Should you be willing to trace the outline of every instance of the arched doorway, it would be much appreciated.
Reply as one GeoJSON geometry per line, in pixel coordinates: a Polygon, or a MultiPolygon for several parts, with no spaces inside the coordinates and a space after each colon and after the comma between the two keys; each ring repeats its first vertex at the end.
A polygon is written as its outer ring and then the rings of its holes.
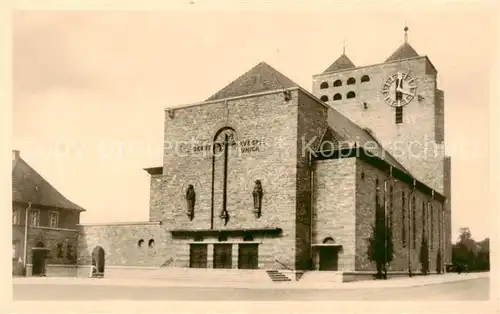
{"type": "Polygon", "coordinates": [[[46,248],[45,247],[44,243],[40,241],[32,249],[32,275],[35,276],[45,276],[46,272],[46,260],[48,249],[46,248]]]}
{"type": "Polygon", "coordinates": [[[98,277],[102,277],[104,276],[105,264],[105,252],[103,248],[99,246],[95,247],[92,253],[92,265],[94,266],[93,275],[93,276],[98,277]]]}

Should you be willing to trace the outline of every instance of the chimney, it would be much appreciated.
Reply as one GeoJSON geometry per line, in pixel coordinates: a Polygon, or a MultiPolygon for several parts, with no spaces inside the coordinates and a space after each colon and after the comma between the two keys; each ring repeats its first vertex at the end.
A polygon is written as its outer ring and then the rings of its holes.
{"type": "Polygon", "coordinates": [[[20,156],[20,151],[18,150],[14,150],[11,152],[13,152],[12,156],[13,160],[14,161],[18,160],[20,156]]]}

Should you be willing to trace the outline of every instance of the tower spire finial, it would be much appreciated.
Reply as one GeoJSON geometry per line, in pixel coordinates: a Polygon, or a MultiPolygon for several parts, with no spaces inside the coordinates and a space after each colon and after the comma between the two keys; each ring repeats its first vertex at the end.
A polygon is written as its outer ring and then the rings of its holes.
{"type": "Polygon", "coordinates": [[[409,29],[407,25],[407,21],[405,21],[405,25],[404,30],[405,31],[404,38],[404,42],[407,43],[408,41],[408,35],[407,33],[409,29]]]}
{"type": "Polygon", "coordinates": [[[345,55],[346,45],[346,41],[344,38],[343,43],[343,55],[345,55]]]}

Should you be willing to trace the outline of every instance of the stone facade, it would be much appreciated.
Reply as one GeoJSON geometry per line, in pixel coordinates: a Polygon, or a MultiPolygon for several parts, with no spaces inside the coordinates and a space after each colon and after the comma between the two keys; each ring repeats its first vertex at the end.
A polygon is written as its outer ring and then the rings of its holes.
{"type": "MultiPolygon", "coordinates": [[[[175,109],[173,119],[167,114],[165,120],[165,139],[173,139],[172,143],[166,142],[164,156],[163,183],[160,190],[150,192],[155,205],[151,207],[151,216],[161,217],[162,225],[166,230],[181,229],[212,229],[221,230],[239,228],[281,228],[284,232],[269,247],[261,246],[263,250],[269,251],[269,260],[265,260],[265,251],[260,259],[270,267],[274,262],[274,257],[290,267],[294,267],[296,261],[295,246],[296,231],[295,226],[297,159],[297,141],[298,91],[293,91],[290,100],[286,101],[282,93],[277,92],[251,97],[244,97],[226,101],[217,101],[200,105],[175,109]],[[235,130],[237,140],[242,147],[235,147],[229,151],[227,185],[227,207],[229,218],[226,226],[219,217],[222,210],[221,156],[216,156],[214,161],[209,151],[187,151],[190,141],[194,139],[194,147],[202,147],[213,142],[216,134],[222,127],[230,127],[235,130]],[[262,202],[262,217],[256,218],[252,210],[253,206],[252,192],[255,180],[261,180],[264,192],[262,202]],[[187,216],[185,195],[188,184],[194,185],[196,196],[196,203],[192,220],[187,216]],[[241,153],[245,147],[256,147],[255,151],[241,153]],[[213,210],[212,214],[212,175],[214,175],[213,210]],[[212,173],[213,163],[216,170],[212,173]]],[[[172,244],[189,250],[187,240],[175,239],[172,244]]]]}
{"type": "MultiPolygon", "coordinates": [[[[313,243],[316,244],[321,244],[326,238],[331,237],[338,244],[342,246],[342,250],[339,252],[338,269],[341,271],[355,271],[356,251],[356,178],[355,174],[356,166],[356,162],[355,158],[347,158],[343,159],[333,159],[316,162],[314,172],[313,243]]],[[[319,256],[316,248],[314,258],[315,269],[317,269],[319,256]]]]}
{"type": "Polygon", "coordinates": [[[437,271],[438,252],[444,248],[443,244],[439,237],[440,216],[444,205],[439,201],[413,187],[412,185],[391,177],[385,172],[357,159],[356,167],[356,271],[374,270],[376,266],[367,259],[368,240],[372,235],[372,227],[375,222],[375,202],[377,191],[377,179],[379,189],[378,193],[379,201],[382,205],[385,199],[388,223],[392,226],[393,260],[389,266],[388,271],[407,271],[409,266],[413,273],[418,273],[421,269],[420,255],[422,247],[422,237],[427,237],[429,250],[429,269],[432,273],[437,271]],[[384,194],[384,182],[387,182],[386,189],[384,194]],[[415,201],[415,209],[413,209],[413,197],[415,201]]]}
{"type": "MultiPolygon", "coordinates": [[[[422,247],[422,236],[428,240],[429,254],[429,269],[432,273],[437,271],[438,255],[439,250],[443,254],[444,243],[440,236],[440,228],[443,203],[418,190],[414,190],[412,185],[394,178],[384,171],[355,158],[320,160],[315,165],[313,228],[313,243],[321,244],[323,240],[331,236],[342,248],[339,254],[338,265],[339,270],[345,272],[358,272],[375,271],[375,264],[368,259],[368,241],[373,235],[372,227],[375,222],[375,205],[378,180],[379,192],[379,203],[386,203],[386,210],[388,222],[392,229],[393,259],[388,268],[388,272],[407,272],[409,267],[413,273],[421,272],[421,264],[420,255],[422,247]],[[415,212],[410,216],[409,211],[412,207],[413,197],[415,197],[415,212]],[[384,181],[387,181],[386,193],[384,193],[384,181]]],[[[314,262],[317,266],[317,253],[314,262]]]]}
{"type": "Polygon", "coordinates": [[[92,261],[92,253],[95,247],[102,247],[105,253],[105,265],[118,266],[152,266],[157,267],[161,265],[176,252],[167,251],[165,247],[165,232],[160,228],[158,223],[138,222],[136,223],[99,224],[79,226],[79,233],[78,258],[78,265],[91,265],[92,261]]]}

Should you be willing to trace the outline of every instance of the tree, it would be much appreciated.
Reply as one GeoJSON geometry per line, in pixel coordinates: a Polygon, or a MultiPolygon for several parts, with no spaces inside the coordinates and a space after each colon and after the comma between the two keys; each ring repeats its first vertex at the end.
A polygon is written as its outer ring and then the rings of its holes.
{"type": "Polygon", "coordinates": [[[482,241],[478,243],[479,249],[475,262],[475,270],[484,271],[486,271],[490,269],[489,255],[489,238],[487,238],[482,241]]]}
{"type": "Polygon", "coordinates": [[[377,204],[376,205],[375,225],[372,226],[372,235],[368,240],[368,259],[376,264],[377,274],[376,272],[375,278],[380,279],[387,279],[387,264],[391,262],[393,258],[393,254],[392,231],[390,227],[387,223],[385,212],[383,205],[377,204]]]}

